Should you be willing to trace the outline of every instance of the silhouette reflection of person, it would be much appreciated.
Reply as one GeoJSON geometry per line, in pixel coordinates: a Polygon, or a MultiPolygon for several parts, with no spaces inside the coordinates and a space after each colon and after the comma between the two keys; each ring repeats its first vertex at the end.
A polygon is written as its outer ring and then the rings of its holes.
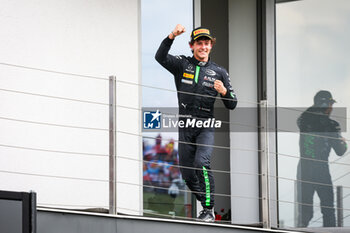
{"type": "Polygon", "coordinates": [[[314,105],[308,108],[298,119],[297,123],[300,130],[300,139],[299,143],[300,151],[300,160],[298,165],[297,178],[298,182],[297,191],[298,212],[297,227],[307,227],[313,216],[313,196],[316,191],[320,199],[321,210],[323,217],[323,227],[335,227],[335,220],[334,197],[332,182],[328,162],[329,155],[332,148],[338,156],[342,156],[347,151],[347,144],[341,134],[339,123],[329,118],[332,109],[332,105],[336,102],[329,91],[322,90],[316,93],[314,97],[314,105]]]}

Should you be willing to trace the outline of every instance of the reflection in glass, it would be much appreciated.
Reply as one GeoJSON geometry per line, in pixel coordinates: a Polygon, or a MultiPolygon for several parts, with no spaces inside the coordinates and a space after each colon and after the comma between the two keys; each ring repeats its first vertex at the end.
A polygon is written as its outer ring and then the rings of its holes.
{"type": "Polygon", "coordinates": [[[333,184],[329,168],[328,159],[332,148],[338,156],[342,156],[347,149],[347,145],[340,133],[339,123],[329,118],[335,101],[329,91],[318,91],[314,98],[314,105],[301,114],[298,120],[298,124],[301,133],[299,142],[301,159],[299,161],[297,173],[297,178],[298,182],[297,186],[298,220],[297,227],[307,227],[313,216],[313,196],[316,191],[320,200],[320,204],[324,227],[336,227],[336,222],[334,204],[334,199],[333,184]]]}
{"type": "MultiPolygon", "coordinates": [[[[166,0],[141,0],[141,7],[142,37],[142,83],[147,86],[157,87],[165,89],[155,89],[143,87],[142,92],[142,97],[143,107],[153,108],[168,107],[177,107],[177,99],[173,76],[159,65],[154,58],[154,56],[161,42],[171,31],[175,25],[180,23],[186,27],[187,33],[183,36],[176,38],[177,42],[172,48],[173,54],[184,54],[187,50],[187,55],[191,55],[188,43],[193,25],[193,0],[180,0],[176,1],[166,0]],[[177,14],[169,14],[170,11],[177,14]]],[[[178,138],[178,133],[143,133],[143,180],[144,184],[143,195],[143,201],[144,215],[159,217],[192,217],[190,198],[185,191],[181,191],[186,189],[179,171],[178,156],[177,149],[179,144],[173,140],[178,138]]]]}
{"type": "Polygon", "coordinates": [[[180,190],[184,190],[185,186],[180,174],[178,154],[174,140],[172,139],[162,145],[162,137],[159,133],[152,144],[152,139],[148,141],[144,140],[143,153],[143,159],[144,161],[143,166],[144,198],[144,208],[149,215],[155,215],[164,216],[168,215],[175,216],[190,216],[190,211],[185,209],[185,193],[180,190]]]}
{"type": "MultiPolygon", "coordinates": [[[[303,108],[307,107],[310,113],[300,112],[298,124],[301,133],[291,132],[283,132],[283,125],[279,127],[278,138],[278,170],[279,216],[280,226],[289,227],[311,227],[315,228],[327,226],[344,227],[350,227],[350,195],[346,195],[350,192],[350,160],[349,151],[345,152],[345,142],[349,143],[350,136],[346,127],[341,128],[342,132],[341,136],[335,124],[345,120],[348,126],[348,118],[344,116],[339,116],[334,112],[325,113],[327,106],[322,110],[315,108],[318,103],[313,97],[322,90],[327,90],[337,101],[333,106],[349,109],[350,105],[350,56],[348,52],[350,48],[350,28],[350,2],[346,0],[305,0],[276,4],[277,105],[282,107],[303,108]]],[[[295,121],[289,123],[296,125],[295,121]]]]}

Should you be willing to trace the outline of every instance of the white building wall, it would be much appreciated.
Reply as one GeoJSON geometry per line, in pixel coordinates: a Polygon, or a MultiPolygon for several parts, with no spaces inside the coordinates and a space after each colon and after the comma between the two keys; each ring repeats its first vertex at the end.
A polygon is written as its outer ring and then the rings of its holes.
{"type": "MultiPolygon", "coordinates": [[[[140,50],[140,0],[73,0],[45,0],[21,1],[1,0],[0,19],[0,99],[0,190],[33,190],[37,192],[39,205],[69,208],[108,207],[108,76],[115,75],[117,79],[140,84],[140,50]],[[90,78],[11,66],[16,65],[97,77],[90,78]],[[44,97],[33,94],[45,95],[98,102],[98,104],[44,97]],[[85,129],[48,125],[43,123],[88,127],[93,129],[85,129]],[[88,154],[76,154],[68,152],[79,152],[88,154]],[[32,121],[31,123],[18,120],[32,121]]],[[[134,214],[142,210],[142,162],[118,158],[118,184],[117,191],[119,212],[134,214]]],[[[117,133],[117,156],[127,157],[141,161],[141,137],[117,133]]],[[[117,107],[117,130],[124,131],[134,134],[140,134],[140,111],[117,107]]],[[[117,84],[117,104],[140,109],[140,87],[136,85],[117,84]]]]}
{"type": "Polygon", "coordinates": [[[229,2],[229,67],[232,84],[235,89],[238,99],[238,104],[236,110],[230,112],[230,116],[231,128],[230,132],[231,158],[231,196],[232,222],[238,224],[251,224],[259,222],[259,184],[258,151],[257,116],[256,104],[257,96],[257,37],[256,0],[235,0],[229,2]],[[249,125],[252,127],[240,127],[234,123],[249,125]],[[246,114],[248,110],[250,114],[246,114]]]}

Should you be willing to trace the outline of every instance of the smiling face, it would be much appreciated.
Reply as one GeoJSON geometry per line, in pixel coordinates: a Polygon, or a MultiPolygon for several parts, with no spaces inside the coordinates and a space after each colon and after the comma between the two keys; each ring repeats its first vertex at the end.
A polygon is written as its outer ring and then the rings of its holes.
{"type": "Polygon", "coordinates": [[[207,62],[209,59],[209,55],[211,51],[212,47],[212,41],[208,38],[201,38],[199,39],[194,41],[192,45],[190,42],[190,46],[193,52],[194,57],[199,61],[207,62]]]}

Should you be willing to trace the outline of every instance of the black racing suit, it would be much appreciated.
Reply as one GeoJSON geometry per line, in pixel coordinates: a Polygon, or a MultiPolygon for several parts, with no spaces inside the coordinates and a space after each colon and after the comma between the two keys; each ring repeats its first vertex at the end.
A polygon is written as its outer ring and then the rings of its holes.
{"type": "Polygon", "coordinates": [[[331,147],[339,157],[347,151],[347,144],[342,140],[339,123],[331,119],[325,114],[323,109],[315,107],[309,107],[298,119],[298,126],[301,132],[299,144],[300,148],[300,154],[301,158],[298,165],[297,178],[298,182],[297,191],[297,196],[299,205],[298,212],[298,227],[306,227],[313,216],[313,200],[314,192],[316,191],[320,199],[321,210],[323,217],[323,223],[324,227],[335,227],[334,193],[333,192],[332,182],[328,163],[328,159],[331,147]]]}
{"type": "MultiPolygon", "coordinates": [[[[237,103],[237,99],[230,82],[228,74],[225,69],[210,61],[206,62],[200,62],[193,57],[175,56],[168,54],[173,41],[167,37],[162,42],[155,56],[156,60],[165,68],[174,75],[177,91],[179,111],[180,116],[190,116],[197,119],[199,118],[204,119],[213,118],[214,114],[214,106],[215,98],[218,93],[214,88],[214,81],[218,79],[222,81],[227,90],[226,96],[222,96],[225,106],[229,109],[234,109],[237,103]]],[[[214,181],[210,165],[211,154],[213,149],[214,139],[214,128],[206,128],[191,127],[187,128],[179,128],[179,161],[181,168],[181,172],[186,184],[205,208],[212,208],[214,205],[214,181]],[[183,167],[193,167],[197,169],[188,169],[183,167]]]]}

